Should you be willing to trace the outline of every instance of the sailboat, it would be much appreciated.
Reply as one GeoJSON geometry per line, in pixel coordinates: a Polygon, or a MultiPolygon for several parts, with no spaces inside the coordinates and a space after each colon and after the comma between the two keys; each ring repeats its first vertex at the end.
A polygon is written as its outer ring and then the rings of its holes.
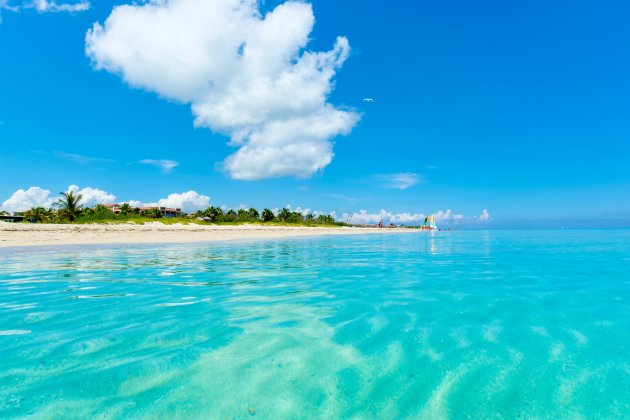
{"type": "Polygon", "coordinates": [[[423,225],[421,225],[420,229],[423,230],[431,231],[436,230],[438,229],[436,224],[434,215],[426,216],[423,225]]]}

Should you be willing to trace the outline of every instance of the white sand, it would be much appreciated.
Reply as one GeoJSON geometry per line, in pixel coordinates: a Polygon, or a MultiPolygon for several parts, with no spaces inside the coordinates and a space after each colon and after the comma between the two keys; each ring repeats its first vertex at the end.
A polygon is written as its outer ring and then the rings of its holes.
{"type": "Polygon", "coordinates": [[[99,224],[81,225],[6,223],[0,221],[0,248],[32,246],[103,244],[184,243],[250,239],[283,238],[300,236],[411,233],[418,230],[406,229],[349,228],[295,227],[255,225],[223,226],[201,225],[192,224],[186,225],[179,224],[167,225],[157,222],[142,225],[130,224],[99,224]]]}

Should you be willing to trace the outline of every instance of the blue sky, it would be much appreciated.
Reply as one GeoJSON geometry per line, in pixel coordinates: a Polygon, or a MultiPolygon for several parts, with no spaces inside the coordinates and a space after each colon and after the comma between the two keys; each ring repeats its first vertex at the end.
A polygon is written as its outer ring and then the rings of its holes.
{"type": "MultiPolygon", "coordinates": [[[[216,48],[186,51],[198,38],[193,24],[180,26],[176,18],[164,21],[174,26],[147,25],[156,44],[146,67],[138,70],[138,51],[120,54],[120,45],[127,47],[125,26],[134,24],[135,15],[121,16],[117,29],[106,28],[92,43],[92,53],[86,53],[86,34],[97,21],[103,25],[119,2],[99,2],[82,11],[60,10],[63,3],[0,2],[2,21],[0,25],[0,163],[4,177],[0,187],[0,204],[18,190],[37,186],[54,194],[73,185],[106,191],[120,201],[156,202],[174,193],[194,191],[218,205],[267,207],[298,206],[315,210],[372,214],[417,214],[451,210],[458,223],[472,225],[485,208],[491,216],[490,226],[575,225],[630,226],[630,27],[630,6],[624,1],[437,2],[311,1],[314,24],[306,46],[286,66],[299,61],[305,50],[324,54],[333,50],[338,35],[349,40],[348,57],[328,64],[335,77],[316,86],[335,88],[300,112],[286,104],[302,92],[265,97],[246,89],[236,108],[253,117],[268,112],[261,122],[243,125],[250,132],[239,145],[229,145],[230,136],[240,136],[242,126],[220,112],[191,112],[191,104],[213,105],[223,79],[237,85],[249,82],[231,72],[249,73],[244,66],[227,69],[201,66],[201,81],[206,72],[214,72],[212,83],[185,85],[197,73],[175,73],[175,80],[165,80],[173,58],[185,60],[185,72],[202,56],[213,62],[223,59],[216,48]],[[271,141],[265,130],[291,118],[305,123],[282,137],[289,153],[264,155],[271,141]],[[190,28],[183,58],[159,44],[162,34],[171,41],[190,28]],[[305,144],[303,133],[313,129],[329,130],[330,137],[316,132],[313,142],[305,144]],[[325,152],[302,152],[312,146],[324,148],[334,142],[330,163],[325,152]],[[149,160],[177,162],[170,171],[141,161],[149,160]],[[227,164],[242,148],[253,151],[251,156],[227,164]],[[335,112],[314,123],[311,113],[335,112]],[[201,115],[207,122],[195,127],[193,120],[201,115]],[[273,170],[278,160],[286,161],[285,169],[273,170]],[[347,118],[331,129],[335,117],[347,118]]],[[[268,45],[261,42],[258,52],[265,57],[274,55],[279,39],[272,39],[268,45]]],[[[288,9],[285,27],[308,12],[288,9]]],[[[267,0],[262,6],[262,17],[284,2],[267,0]]],[[[176,0],[190,9],[195,10],[194,0],[176,0]]],[[[235,98],[225,97],[222,109],[235,98]]],[[[198,10],[201,17],[214,10],[198,10]]]]}

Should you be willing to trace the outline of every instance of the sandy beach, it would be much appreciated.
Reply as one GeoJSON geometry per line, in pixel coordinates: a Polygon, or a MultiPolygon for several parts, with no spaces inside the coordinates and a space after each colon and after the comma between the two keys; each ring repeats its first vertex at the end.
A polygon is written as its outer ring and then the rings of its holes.
{"type": "Polygon", "coordinates": [[[188,225],[179,224],[167,225],[158,222],[142,224],[84,224],[80,225],[64,224],[46,224],[0,223],[0,248],[38,246],[66,245],[129,244],[164,243],[187,243],[250,239],[283,238],[302,236],[411,233],[417,230],[395,228],[394,229],[358,228],[343,227],[339,228],[309,227],[298,226],[294,227],[253,225],[224,226],[188,224],[188,225]]]}

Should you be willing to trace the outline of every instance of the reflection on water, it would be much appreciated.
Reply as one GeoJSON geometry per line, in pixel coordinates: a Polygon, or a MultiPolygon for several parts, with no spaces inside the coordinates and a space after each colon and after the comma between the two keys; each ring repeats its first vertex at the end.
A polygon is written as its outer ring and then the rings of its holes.
{"type": "Polygon", "coordinates": [[[0,255],[0,410],[6,417],[159,417],[165,418],[252,417],[455,417],[630,417],[629,312],[630,232],[502,232],[480,231],[293,240],[198,246],[140,247],[10,253],[0,255]]]}

